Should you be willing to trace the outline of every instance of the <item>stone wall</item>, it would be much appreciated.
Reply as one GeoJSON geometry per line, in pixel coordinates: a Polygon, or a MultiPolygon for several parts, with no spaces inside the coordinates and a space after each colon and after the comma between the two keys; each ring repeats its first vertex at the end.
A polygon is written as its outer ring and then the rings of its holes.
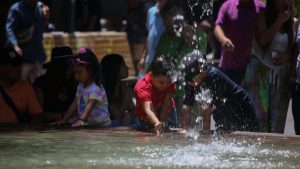
{"type": "Polygon", "coordinates": [[[113,53],[117,53],[123,56],[126,63],[129,67],[129,75],[134,77],[135,73],[129,46],[126,33],[122,32],[76,32],[71,34],[62,32],[54,32],[50,33],[44,33],[44,46],[48,57],[48,61],[49,61],[51,53],[52,48],[59,46],[70,46],[75,54],[78,52],[80,48],[84,47],[89,48],[94,51],[100,61],[106,54],[113,53]]]}

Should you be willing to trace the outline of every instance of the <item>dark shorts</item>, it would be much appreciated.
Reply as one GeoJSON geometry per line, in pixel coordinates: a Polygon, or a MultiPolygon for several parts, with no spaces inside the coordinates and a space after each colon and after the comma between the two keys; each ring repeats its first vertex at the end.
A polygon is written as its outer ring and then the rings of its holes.
{"type": "Polygon", "coordinates": [[[258,119],[254,108],[251,103],[247,102],[247,100],[243,100],[245,101],[240,103],[242,104],[236,104],[232,103],[233,106],[232,109],[224,107],[225,108],[220,108],[216,110],[213,114],[214,119],[216,122],[216,129],[221,133],[228,133],[236,131],[248,131],[252,132],[259,131],[260,127],[260,123],[258,119]],[[234,108],[236,107],[237,109],[234,108]]]}

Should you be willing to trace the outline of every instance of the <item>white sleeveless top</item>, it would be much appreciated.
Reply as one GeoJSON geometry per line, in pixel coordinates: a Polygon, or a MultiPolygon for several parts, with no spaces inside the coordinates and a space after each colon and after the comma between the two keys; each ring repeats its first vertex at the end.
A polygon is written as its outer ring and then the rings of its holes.
{"type": "Polygon", "coordinates": [[[272,51],[276,51],[287,52],[288,50],[288,34],[286,33],[281,33],[277,32],[269,48],[265,52],[260,46],[255,38],[253,39],[252,48],[252,54],[256,56],[261,62],[270,68],[274,68],[278,66],[274,66],[273,62],[272,61],[272,57],[271,55],[272,51]]]}

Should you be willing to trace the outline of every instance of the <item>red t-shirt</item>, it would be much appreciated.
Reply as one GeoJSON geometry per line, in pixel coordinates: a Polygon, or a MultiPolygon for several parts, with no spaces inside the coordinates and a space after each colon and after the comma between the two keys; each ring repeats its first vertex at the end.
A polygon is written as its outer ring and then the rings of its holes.
{"type": "MultiPolygon", "coordinates": [[[[141,79],[137,82],[134,89],[136,100],[136,116],[141,120],[147,122],[149,121],[147,116],[145,112],[142,107],[142,103],[148,101],[152,102],[153,106],[154,106],[155,110],[160,110],[161,106],[166,95],[171,93],[171,94],[175,92],[176,88],[175,84],[170,85],[165,91],[160,91],[153,86],[150,76],[151,76],[151,72],[149,72],[141,79]]],[[[172,102],[171,107],[173,110],[175,103],[174,105],[174,100],[172,97],[172,102]]]]}

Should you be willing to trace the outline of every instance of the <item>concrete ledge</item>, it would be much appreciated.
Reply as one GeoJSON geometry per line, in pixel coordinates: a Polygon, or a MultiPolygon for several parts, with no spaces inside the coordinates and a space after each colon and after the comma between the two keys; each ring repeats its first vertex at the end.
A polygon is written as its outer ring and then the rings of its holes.
{"type": "Polygon", "coordinates": [[[280,139],[287,140],[285,139],[292,140],[290,139],[295,140],[299,140],[300,142],[300,136],[296,135],[288,135],[276,133],[269,133],[253,132],[247,132],[237,131],[229,134],[225,134],[228,136],[236,136],[247,137],[254,138],[275,139],[280,139]]]}

